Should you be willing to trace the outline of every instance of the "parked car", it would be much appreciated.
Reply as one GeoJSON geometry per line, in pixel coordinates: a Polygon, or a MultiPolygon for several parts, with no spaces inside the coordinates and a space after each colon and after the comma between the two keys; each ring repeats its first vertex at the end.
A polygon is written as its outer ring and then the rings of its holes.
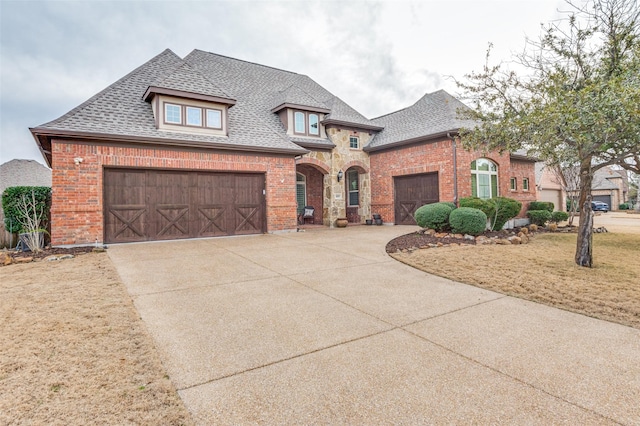
{"type": "Polygon", "coordinates": [[[597,211],[608,212],[610,209],[608,204],[600,201],[593,201],[592,200],[591,205],[593,211],[597,211]]]}

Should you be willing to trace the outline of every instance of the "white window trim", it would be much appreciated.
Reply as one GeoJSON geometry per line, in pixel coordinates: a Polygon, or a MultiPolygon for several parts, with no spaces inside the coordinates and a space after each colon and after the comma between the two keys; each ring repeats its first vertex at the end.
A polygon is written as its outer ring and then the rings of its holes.
{"type": "MultiPolygon", "coordinates": [[[[476,195],[480,198],[484,198],[480,196],[480,176],[485,175],[489,176],[489,195],[488,199],[494,198],[500,196],[499,168],[498,164],[489,159],[481,157],[475,160],[476,165],[476,169],[471,169],[471,175],[476,174],[476,195]],[[484,161],[489,162],[490,166],[492,163],[496,169],[495,171],[491,170],[491,166],[488,171],[482,170],[478,170],[478,161],[484,161]],[[492,188],[491,177],[496,175],[496,194],[492,194],[492,188]]],[[[472,192],[473,194],[473,187],[472,192]]]]}

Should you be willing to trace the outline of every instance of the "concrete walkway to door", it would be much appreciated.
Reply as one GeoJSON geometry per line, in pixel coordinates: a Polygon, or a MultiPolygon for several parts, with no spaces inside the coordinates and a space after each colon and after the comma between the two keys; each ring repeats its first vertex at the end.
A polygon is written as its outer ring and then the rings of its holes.
{"type": "Polygon", "coordinates": [[[156,344],[166,369],[197,424],[499,424],[640,424],[640,330],[602,321],[435,277],[397,262],[386,255],[384,246],[392,238],[418,228],[357,226],[344,229],[315,229],[300,233],[121,245],[112,246],[107,250],[156,344]]]}

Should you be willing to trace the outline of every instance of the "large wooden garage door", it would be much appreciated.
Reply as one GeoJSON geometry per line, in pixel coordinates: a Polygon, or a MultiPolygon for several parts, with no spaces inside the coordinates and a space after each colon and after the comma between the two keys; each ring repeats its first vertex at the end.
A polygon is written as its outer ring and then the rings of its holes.
{"type": "Polygon", "coordinates": [[[104,169],[105,242],[109,243],[160,240],[261,233],[265,232],[265,174],[218,173],[150,170],[104,169]]]}
{"type": "Polygon", "coordinates": [[[394,194],[395,216],[395,224],[411,225],[415,225],[414,213],[420,207],[426,204],[439,202],[438,173],[429,173],[425,174],[396,177],[394,178],[395,196],[394,194]]]}

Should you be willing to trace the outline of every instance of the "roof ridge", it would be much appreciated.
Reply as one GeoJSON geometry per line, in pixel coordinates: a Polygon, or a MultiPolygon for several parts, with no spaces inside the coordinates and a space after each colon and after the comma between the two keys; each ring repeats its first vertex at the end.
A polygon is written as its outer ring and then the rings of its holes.
{"type": "Polygon", "coordinates": [[[227,97],[232,98],[230,94],[217,84],[215,83],[199,70],[197,69],[184,59],[182,59],[182,62],[176,66],[173,70],[162,78],[150,85],[158,85],[162,84],[166,82],[171,78],[182,68],[188,67],[188,71],[196,74],[203,79],[209,84],[219,91],[227,97]]]}
{"type": "Polygon", "coordinates": [[[170,54],[181,61],[183,61],[180,57],[168,48],[167,48],[160,53],[136,68],[97,93],[76,107],[59,117],[55,119],[38,126],[36,127],[45,127],[67,119],[72,117],[77,113],[97,100],[108,91],[116,87],[138,72],[149,64],[166,55],[170,54]]]}
{"type": "Polygon", "coordinates": [[[212,52],[210,52],[198,49],[195,49],[191,52],[184,58],[185,60],[195,52],[200,52],[209,55],[217,56],[223,58],[258,66],[275,70],[288,73],[293,75],[306,76],[307,75],[297,73],[279,68],[274,67],[254,62],[236,58],[212,52]]]}

